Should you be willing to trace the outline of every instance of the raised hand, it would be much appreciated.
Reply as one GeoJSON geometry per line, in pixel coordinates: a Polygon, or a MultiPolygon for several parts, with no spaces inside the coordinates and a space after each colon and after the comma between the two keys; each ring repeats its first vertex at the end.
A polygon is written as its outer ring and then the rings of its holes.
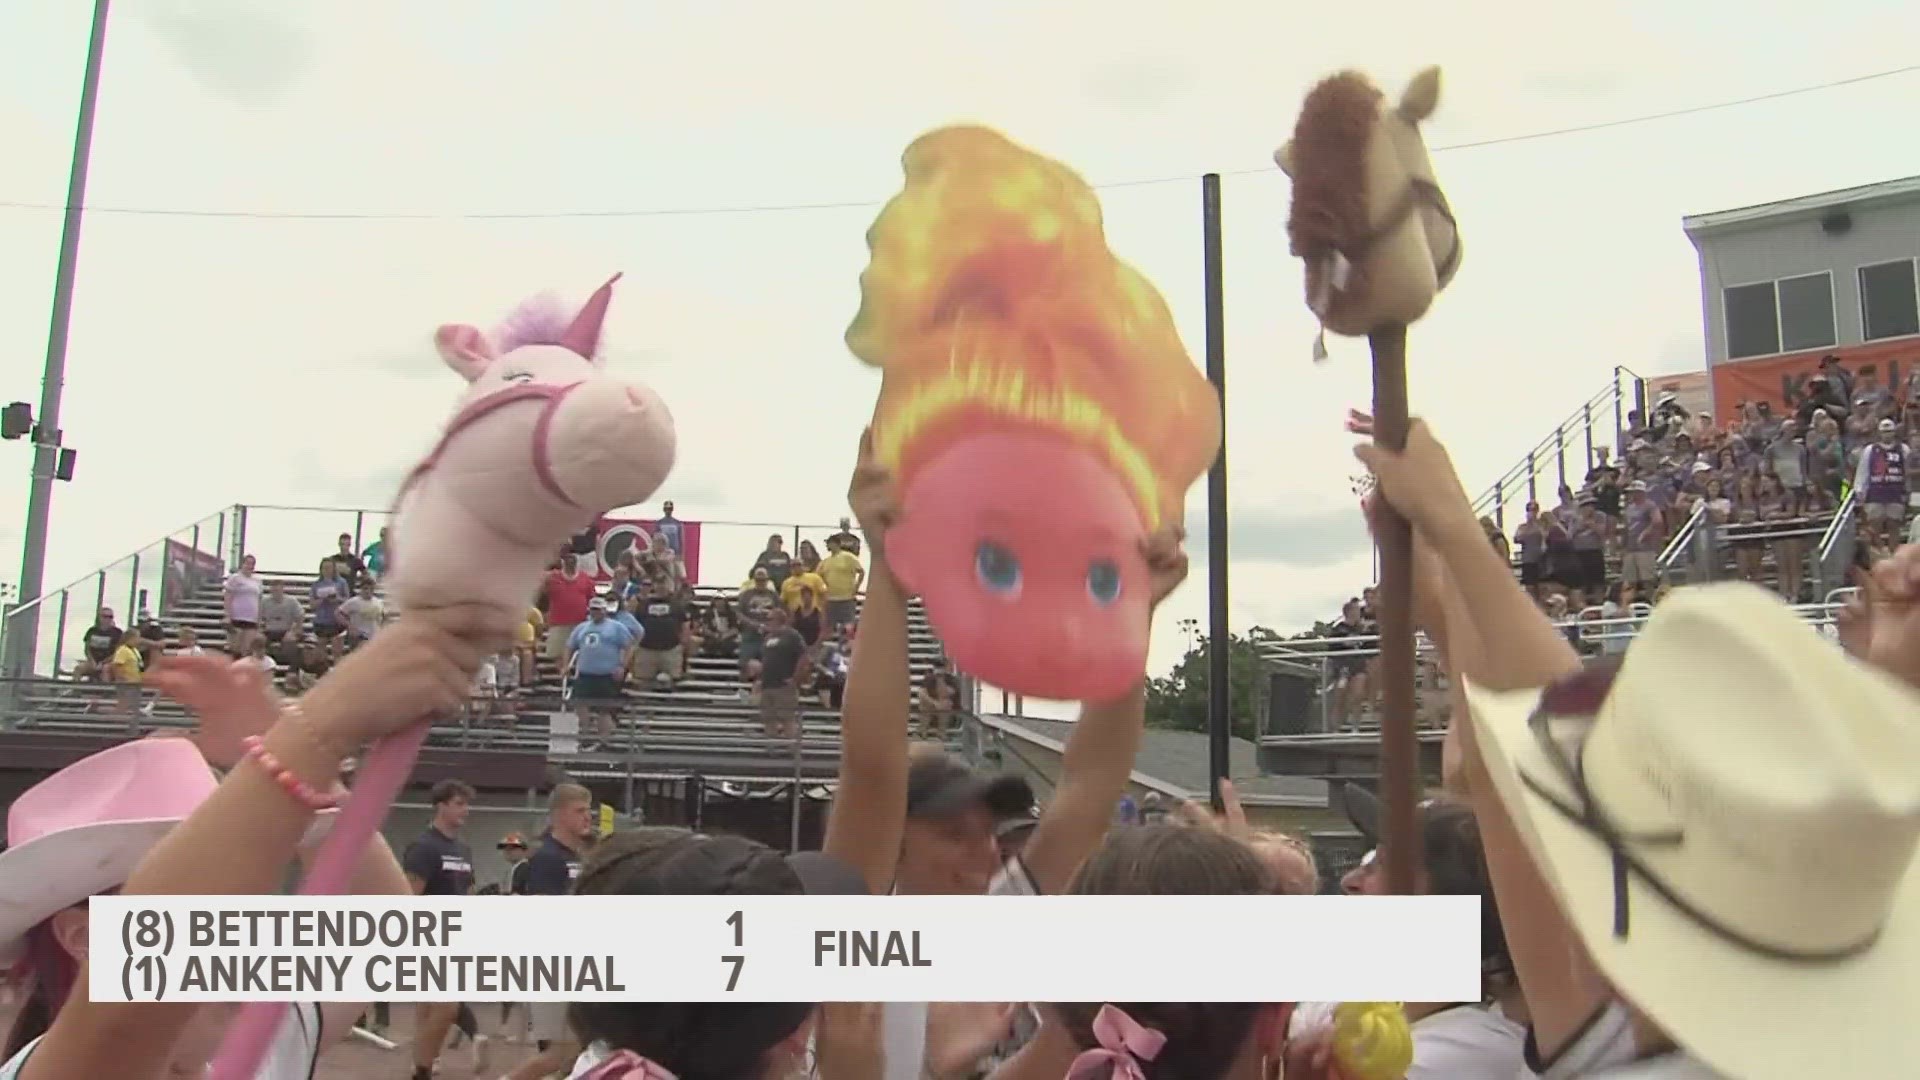
{"type": "Polygon", "coordinates": [[[263,670],[256,664],[215,654],[163,657],[146,678],[150,685],[187,708],[196,718],[196,727],[191,737],[210,765],[222,769],[232,768],[244,754],[244,739],[265,733],[279,716],[279,700],[263,670]]]}
{"type": "Polygon", "coordinates": [[[500,650],[508,640],[499,635],[497,612],[481,604],[413,611],[388,626],[328,672],[306,696],[309,716],[326,719],[327,735],[345,757],[363,743],[403,730],[429,717],[454,711],[467,704],[474,676],[484,658],[500,650]]]}
{"type": "Polygon", "coordinates": [[[835,1003],[821,1003],[815,1033],[816,1071],[821,1080],[882,1080],[885,1069],[881,1024],[883,1006],[879,1003],[835,1003]]]}
{"type": "Polygon", "coordinates": [[[897,522],[898,504],[892,475],[878,462],[873,453],[872,432],[869,428],[862,431],[855,469],[849,485],[848,498],[849,506],[860,526],[876,563],[883,559],[883,537],[897,522]]]}
{"type": "MultiPolygon", "coordinates": [[[[1369,442],[1356,445],[1355,453],[1376,480],[1379,493],[1417,529],[1430,531],[1458,526],[1464,521],[1478,528],[1470,502],[1444,446],[1436,439],[1424,421],[1417,418],[1410,420],[1405,450],[1394,452],[1369,442]]],[[[1349,433],[1370,439],[1374,433],[1373,418],[1366,413],[1350,409],[1346,426],[1349,433]]]]}
{"type": "Polygon", "coordinates": [[[980,1061],[1012,1034],[1014,1017],[1018,1006],[1014,1004],[949,1002],[930,1004],[927,1026],[926,1063],[928,1071],[935,1080],[946,1080],[973,1075],[980,1061]]]}
{"type": "Polygon", "coordinates": [[[1168,525],[1151,534],[1143,544],[1143,554],[1148,566],[1152,588],[1152,605],[1154,609],[1185,580],[1189,572],[1189,561],[1183,546],[1186,531],[1178,525],[1168,525]]]}
{"type": "Polygon", "coordinates": [[[1905,545],[1875,565],[1871,572],[1856,572],[1857,591],[1835,620],[1842,645],[1856,657],[1920,689],[1920,545],[1905,545]]]}

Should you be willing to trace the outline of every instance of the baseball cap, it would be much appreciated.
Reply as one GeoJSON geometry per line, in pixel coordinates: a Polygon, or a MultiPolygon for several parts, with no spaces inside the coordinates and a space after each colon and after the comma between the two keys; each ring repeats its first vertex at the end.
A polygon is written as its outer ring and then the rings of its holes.
{"type": "Polygon", "coordinates": [[[989,776],[978,773],[962,762],[942,752],[915,759],[910,766],[907,787],[907,815],[911,818],[932,818],[943,817],[971,807],[984,807],[997,818],[1003,819],[1033,812],[1035,801],[1032,788],[1024,778],[1012,775],[989,776]]]}
{"type": "MultiPolygon", "coordinates": [[[[1476,893],[1481,891],[1485,876],[1479,851],[1477,829],[1471,828],[1472,812],[1469,807],[1441,798],[1429,798],[1416,805],[1416,818],[1421,832],[1424,867],[1436,882],[1435,893],[1459,892],[1476,893]]],[[[1373,792],[1353,783],[1345,783],[1341,791],[1341,803],[1350,822],[1373,849],[1379,848],[1382,830],[1383,804],[1373,792]]]]}
{"type": "Polygon", "coordinates": [[[1878,430],[1885,432],[1893,431],[1897,429],[1896,423],[1890,418],[1883,418],[1878,425],[1878,430]]]}
{"type": "Polygon", "coordinates": [[[607,611],[609,607],[609,601],[606,595],[594,595],[589,602],[589,610],[607,611]]]}
{"type": "Polygon", "coordinates": [[[517,848],[525,849],[529,846],[523,835],[517,831],[506,834],[496,845],[498,849],[517,848]]]}

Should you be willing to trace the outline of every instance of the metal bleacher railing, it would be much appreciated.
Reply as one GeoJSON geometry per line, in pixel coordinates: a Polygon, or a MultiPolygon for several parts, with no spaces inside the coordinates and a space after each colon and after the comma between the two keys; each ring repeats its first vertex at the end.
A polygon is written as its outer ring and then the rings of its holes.
{"type": "Polygon", "coordinates": [[[1505,533],[1511,533],[1507,510],[1534,502],[1552,502],[1539,497],[1543,481],[1550,495],[1563,487],[1579,488],[1596,459],[1598,448],[1605,447],[1617,462],[1629,411],[1645,411],[1646,381],[1625,366],[1615,366],[1611,382],[1588,398],[1513,466],[1474,500],[1475,514],[1492,517],[1505,533]]]}

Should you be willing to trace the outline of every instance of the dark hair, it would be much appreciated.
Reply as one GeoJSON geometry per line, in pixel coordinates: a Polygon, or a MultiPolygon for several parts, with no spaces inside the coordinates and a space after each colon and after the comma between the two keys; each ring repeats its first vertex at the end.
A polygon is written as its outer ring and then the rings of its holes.
{"type": "MultiPolygon", "coordinates": [[[[1067,892],[1077,895],[1267,895],[1271,890],[1271,870],[1247,845],[1215,831],[1163,823],[1111,830],[1101,848],[1084,863],[1067,892]]],[[[1141,1025],[1164,1033],[1166,1044],[1153,1061],[1140,1063],[1147,1080],[1215,1080],[1227,1072],[1252,1034],[1264,1003],[1112,1003],[1141,1025]]],[[[1062,1003],[1050,1005],[1075,1043],[1083,1050],[1097,1045],[1091,1024],[1104,1003],[1062,1003]]]]}
{"type": "Polygon", "coordinates": [[[77,962],[56,939],[50,919],[33,926],[24,935],[24,958],[6,977],[5,984],[9,990],[23,992],[22,1003],[0,1053],[0,1061],[10,1060],[30,1042],[44,1034],[51,1026],[76,982],[78,974],[77,962]]]}
{"type": "Polygon", "coordinates": [[[430,792],[431,804],[436,808],[456,800],[471,802],[475,799],[476,793],[474,788],[465,782],[455,779],[449,779],[435,783],[430,792]]]}
{"type": "Polygon", "coordinates": [[[1476,818],[1469,807],[1450,801],[1436,800],[1423,813],[1422,830],[1423,861],[1428,877],[1428,895],[1468,895],[1481,897],[1481,939],[1483,995],[1490,999],[1514,984],[1515,971],[1506,943],[1476,818]]]}
{"type": "MultiPolygon", "coordinates": [[[[813,1014],[814,1003],[657,1002],[573,1002],[568,1019],[583,1046],[602,1041],[614,1049],[628,1049],[662,1066],[681,1080],[758,1080],[767,1073],[767,1053],[793,1034],[813,1014]]],[[[735,836],[697,834],[681,828],[643,827],[614,833],[593,850],[575,883],[575,895],[795,895],[803,892],[802,882],[779,853],[758,842],[735,836]]]]}

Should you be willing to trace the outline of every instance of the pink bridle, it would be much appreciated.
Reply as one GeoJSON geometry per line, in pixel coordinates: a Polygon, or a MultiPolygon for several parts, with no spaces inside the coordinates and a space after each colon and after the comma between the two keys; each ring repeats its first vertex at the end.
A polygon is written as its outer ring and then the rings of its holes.
{"type": "Polygon", "coordinates": [[[585,379],[566,384],[532,383],[512,386],[483,396],[464,406],[449,423],[433,449],[407,476],[395,501],[396,507],[409,489],[437,464],[454,438],[475,423],[504,407],[524,401],[540,401],[545,402],[531,433],[531,449],[535,474],[542,487],[569,507],[578,507],[553,474],[548,445],[553,418],[570,393],[585,383],[585,379]]]}

